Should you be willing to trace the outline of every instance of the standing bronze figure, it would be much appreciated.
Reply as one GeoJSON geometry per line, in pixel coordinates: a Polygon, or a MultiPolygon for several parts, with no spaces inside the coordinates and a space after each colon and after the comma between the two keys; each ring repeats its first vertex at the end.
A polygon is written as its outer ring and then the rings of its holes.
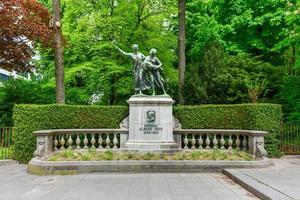
{"type": "Polygon", "coordinates": [[[157,51],[157,50],[153,48],[153,49],[150,50],[150,55],[145,58],[144,65],[148,66],[150,66],[145,68],[149,69],[146,71],[149,72],[150,78],[151,87],[153,92],[153,95],[155,95],[155,86],[156,86],[160,87],[163,91],[164,94],[167,94],[166,93],[163,82],[164,82],[163,79],[160,74],[160,70],[163,70],[162,65],[162,64],[158,58],[156,57],[157,51]]]}
{"type": "Polygon", "coordinates": [[[162,65],[158,58],[156,57],[156,53],[157,53],[156,49],[151,49],[150,54],[150,55],[146,57],[141,53],[138,50],[138,45],[136,44],[133,45],[133,53],[127,53],[119,48],[115,43],[116,42],[112,42],[113,44],[116,48],[122,55],[127,56],[133,59],[134,63],[133,70],[135,82],[135,93],[138,94],[143,94],[142,91],[152,88],[152,94],[155,95],[155,86],[161,87],[165,95],[166,93],[163,83],[163,80],[160,74],[160,70],[162,70],[162,65]]]}
{"type": "Polygon", "coordinates": [[[139,45],[135,44],[132,46],[133,50],[133,53],[127,53],[119,48],[113,41],[113,44],[116,48],[122,55],[127,56],[133,59],[134,63],[133,68],[134,77],[135,81],[135,93],[138,94],[136,93],[142,94],[142,91],[149,88],[144,81],[143,77],[143,61],[145,60],[145,56],[141,53],[138,50],[138,46],[139,45]]]}

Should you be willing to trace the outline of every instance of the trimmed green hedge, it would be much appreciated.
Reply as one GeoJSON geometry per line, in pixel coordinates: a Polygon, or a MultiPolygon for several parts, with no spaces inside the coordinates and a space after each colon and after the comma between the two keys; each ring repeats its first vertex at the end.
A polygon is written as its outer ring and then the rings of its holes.
{"type": "MultiPolygon", "coordinates": [[[[82,106],[60,105],[16,105],[13,112],[14,126],[15,158],[22,162],[26,162],[31,159],[35,148],[35,138],[32,133],[35,130],[64,128],[118,128],[121,120],[128,115],[128,107],[124,106],[82,106]]],[[[279,142],[278,137],[280,129],[280,123],[282,116],[281,106],[273,104],[240,104],[236,105],[211,105],[189,106],[174,106],[174,114],[182,124],[183,128],[210,128],[214,129],[218,128],[231,129],[248,129],[268,131],[270,133],[267,137],[266,142],[266,148],[270,156],[279,156],[280,152],[278,148],[279,142]]]]}
{"type": "Polygon", "coordinates": [[[230,129],[259,130],[266,131],[269,133],[266,138],[265,142],[268,153],[270,157],[277,157],[282,155],[279,149],[279,142],[280,126],[282,118],[282,110],[280,105],[274,104],[235,104],[233,105],[211,105],[189,106],[178,106],[174,108],[174,114],[182,124],[183,128],[190,129],[190,128],[207,129],[230,129]]]}
{"type": "Polygon", "coordinates": [[[32,132],[38,130],[66,128],[119,128],[120,121],[128,115],[128,108],[125,106],[91,106],[57,105],[15,105],[13,112],[14,128],[15,159],[25,163],[30,160],[36,147],[36,140],[32,132]]]}

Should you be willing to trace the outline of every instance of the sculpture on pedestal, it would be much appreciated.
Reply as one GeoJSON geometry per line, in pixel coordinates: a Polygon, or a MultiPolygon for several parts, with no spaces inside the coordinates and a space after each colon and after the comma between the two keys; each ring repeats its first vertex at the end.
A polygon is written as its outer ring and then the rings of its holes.
{"type": "Polygon", "coordinates": [[[160,74],[160,70],[164,70],[162,69],[162,65],[160,61],[156,56],[157,50],[155,49],[151,49],[150,51],[150,55],[146,57],[145,62],[144,60],[144,65],[149,67],[146,67],[146,72],[148,72],[150,76],[150,81],[153,92],[153,95],[155,95],[155,85],[162,88],[164,94],[166,94],[165,87],[164,89],[163,79],[160,74]]]}
{"type": "Polygon", "coordinates": [[[158,58],[156,56],[157,50],[155,49],[151,49],[150,51],[150,55],[146,57],[145,58],[144,54],[139,52],[138,49],[138,45],[136,44],[133,45],[133,53],[127,53],[118,47],[115,43],[116,42],[112,42],[113,44],[120,53],[133,59],[134,60],[133,73],[134,73],[135,91],[136,94],[143,94],[142,91],[152,88],[152,95],[155,95],[155,86],[160,87],[163,91],[164,94],[166,94],[165,87],[164,89],[163,79],[160,74],[160,70],[162,70],[162,65],[158,58]]]}

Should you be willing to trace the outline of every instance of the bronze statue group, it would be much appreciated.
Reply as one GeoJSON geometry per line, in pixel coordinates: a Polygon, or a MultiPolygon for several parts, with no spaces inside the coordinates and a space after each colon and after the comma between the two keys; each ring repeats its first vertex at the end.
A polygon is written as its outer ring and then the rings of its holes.
{"type": "Polygon", "coordinates": [[[134,61],[134,65],[133,70],[135,82],[135,93],[138,94],[143,94],[142,92],[145,90],[152,89],[152,95],[155,95],[155,87],[160,87],[163,91],[164,94],[166,94],[165,87],[164,89],[163,79],[160,74],[160,70],[162,70],[162,64],[158,58],[156,57],[157,51],[155,48],[151,49],[149,55],[147,57],[138,51],[138,45],[136,44],[133,45],[133,53],[127,53],[122,50],[113,42],[113,44],[119,52],[126,56],[130,57],[134,61]]]}

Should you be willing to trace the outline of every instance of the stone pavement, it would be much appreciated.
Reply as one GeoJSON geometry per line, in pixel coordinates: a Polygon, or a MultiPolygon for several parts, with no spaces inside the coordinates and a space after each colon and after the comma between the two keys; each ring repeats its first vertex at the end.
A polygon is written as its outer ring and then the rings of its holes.
{"type": "Polygon", "coordinates": [[[99,200],[174,200],[203,200],[207,199],[212,200],[216,199],[231,200],[252,200],[258,199],[222,174],[218,173],[205,173],[175,174],[169,173],[160,174],[156,173],[150,174],[125,174],[93,173],[70,176],[39,176],[31,175],[26,172],[26,166],[22,165],[9,165],[5,166],[0,166],[0,200],[35,200],[39,199],[44,200],[99,200]]]}
{"type": "Polygon", "coordinates": [[[226,170],[226,174],[233,177],[238,183],[245,186],[245,188],[252,189],[251,191],[260,193],[262,196],[257,195],[263,199],[284,199],[289,200],[293,199],[300,200],[300,158],[284,157],[280,159],[272,159],[275,165],[269,168],[259,169],[234,169],[226,170]]]}

